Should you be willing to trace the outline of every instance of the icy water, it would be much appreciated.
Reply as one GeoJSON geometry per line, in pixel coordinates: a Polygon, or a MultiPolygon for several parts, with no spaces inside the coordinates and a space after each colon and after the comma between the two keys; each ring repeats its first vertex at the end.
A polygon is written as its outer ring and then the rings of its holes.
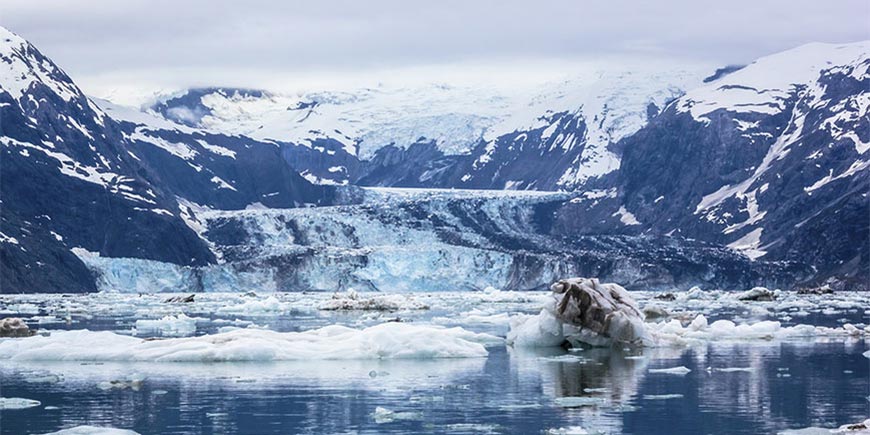
{"type": "MultiPolygon", "coordinates": [[[[141,434],[438,433],[570,433],[681,434],[761,434],[811,427],[832,428],[870,418],[870,362],[866,332],[798,338],[704,340],[644,350],[596,349],[569,352],[559,349],[523,349],[489,342],[487,356],[466,358],[316,360],[257,362],[187,362],[27,361],[0,354],[0,396],[38,400],[41,404],[32,408],[0,410],[0,434],[41,434],[82,425],[129,429],[141,434]],[[692,370],[684,375],[657,371],[682,366],[692,370]]],[[[332,295],[291,293],[255,296],[204,294],[191,304],[164,304],[167,295],[9,296],[0,298],[0,317],[19,315],[41,330],[102,330],[140,337],[204,336],[235,328],[301,331],[337,324],[360,328],[398,320],[405,324],[454,326],[504,337],[508,330],[509,315],[538,312],[544,293],[478,292],[427,294],[390,297],[381,302],[394,311],[323,311],[332,295]],[[149,324],[138,321],[182,314],[190,317],[149,324]]],[[[863,328],[870,318],[870,304],[864,294],[815,297],[784,295],[776,302],[736,302],[725,294],[711,293],[702,298],[681,294],[676,302],[653,301],[650,294],[636,293],[642,305],[657,304],[687,322],[697,314],[745,323],[776,319],[784,325],[809,324],[840,328],[847,323],[863,328]]],[[[112,344],[94,339],[94,348],[112,344]]]]}

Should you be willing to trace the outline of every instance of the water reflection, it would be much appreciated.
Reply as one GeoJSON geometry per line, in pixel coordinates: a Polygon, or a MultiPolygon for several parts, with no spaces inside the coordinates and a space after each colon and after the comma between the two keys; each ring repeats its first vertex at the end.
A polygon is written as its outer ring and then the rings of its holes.
{"type": "Polygon", "coordinates": [[[24,397],[43,401],[43,407],[0,413],[0,434],[42,433],[84,424],[129,428],[144,433],[479,433],[480,429],[498,433],[539,433],[547,428],[577,426],[606,433],[646,434],[651,433],[687,434],[706,433],[754,434],[811,426],[833,427],[867,418],[870,378],[865,343],[787,343],[720,343],[680,349],[647,349],[640,353],[595,348],[571,354],[557,349],[524,351],[495,346],[487,358],[426,361],[299,361],[282,363],[210,364],[145,363],[127,364],[40,363],[6,364],[0,370],[0,384],[4,397],[24,397]],[[419,412],[421,419],[378,423],[371,415],[378,406],[399,412],[419,412]],[[597,398],[595,406],[560,407],[558,398],[597,398]],[[652,368],[666,368],[684,365],[693,370],[684,376],[648,372],[652,368]],[[650,400],[649,396],[681,394],[680,399],[650,400]]]}

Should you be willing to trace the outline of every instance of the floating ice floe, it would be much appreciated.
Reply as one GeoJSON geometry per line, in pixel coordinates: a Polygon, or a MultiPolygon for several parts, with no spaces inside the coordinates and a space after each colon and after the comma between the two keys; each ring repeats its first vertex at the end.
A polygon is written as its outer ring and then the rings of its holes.
{"type": "Polygon", "coordinates": [[[591,433],[579,426],[568,426],[570,427],[556,428],[551,428],[547,430],[546,435],[588,435],[591,433]]]}
{"type": "Polygon", "coordinates": [[[416,300],[412,296],[400,294],[382,294],[363,297],[356,291],[351,289],[346,292],[334,294],[332,298],[319,306],[319,309],[328,311],[353,310],[388,311],[411,310],[424,310],[429,309],[429,306],[416,300]]]}
{"type": "Polygon", "coordinates": [[[10,398],[0,397],[0,410],[14,410],[30,408],[40,406],[42,402],[35,400],[23,398],[10,398]]]}
{"type": "Polygon", "coordinates": [[[649,373],[657,373],[666,374],[679,375],[683,376],[691,372],[691,369],[684,366],[680,366],[676,367],[656,369],[649,369],[649,373]]]}
{"type": "Polygon", "coordinates": [[[193,334],[196,330],[196,323],[198,319],[189,317],[182,313],[175,316],[166,316],[160,319],[154,320],[137,320],[135,326],[137,334],[146,333],[159,333],[166,336],[184,336],[193,334]]]}
{"type": "Polygon", "coordinates": [[[705,316],[699,315],[685,327],[680,321],[675,319],[665,323],[653,324],[648,324],[657,345],[683,344],[693,340],[700,341],[733,340],[759,340],[784,339],[804,337],[853,337],[868,333],[848,324],[840,328],[835,328],[807,325],[799,325],[784,327],[777,321],[763,321],[739,324],[729,320],[718,320],[709,325],[705,316]]]}
{"type": "Polygon", "coordinates": [[[746,373],[755,371],[753,367],[730,367],[718,368],[708,367],[706,371],[711,372],[731,373],[740,372],[744,372],[746,373]]]}
{"type": "Polygon", "coordinates": [[[376,407],[375,411],[371,414],[376,423],[380,424],[389,423],[399,420],[422,420],[422,414],[418,412],[397,412],[381,407],[376,407]]]}
{"type": "Polygon", "coordinates": [[[147,340],[106,332],[95,332],[87,330],[57,331],[48,336],[38,336],[25,339],[0,341],[0,359],[36,361],[138,361],[161,362],[179,361],[190,362],[305,360],[330,359],[452,358],[481,357],[488,355],[485,345],[502,343],[503,339],[487,334],[474,333],[458,327],[451,328],[390,322],[361,329],[333,325],[309,331],[283,333],[266,330],[244,329],[196,337],[147,340]]]}
{"type": "Polygon", "coordinates": [[[224,306],[217,309],[217,313],[222,314],[231,314],[251,316],[271,315],[284,313],[291,310],[291,305],[281,301],[273,295],[263,299],[247,300],[239,304],[224,306]]]}
{"type": "Polygon", "coordinates": [[[478,296],[481,302],[494,303],[517,303],[534,302],[542,300],[548,294],[545,292],[533,291],[505,291],[497,289],[493,287],[487,287],[480,293],[474,293],[474,295],[478,296]]]}
{"type": "Polygon", "coordinates": [[[108,427],[104,427],[84,425],[82,426],[78,426],[54,432],[43,434],[44,435],[139,435],[138,433],[131,430],[127,430],[108,427]]]}

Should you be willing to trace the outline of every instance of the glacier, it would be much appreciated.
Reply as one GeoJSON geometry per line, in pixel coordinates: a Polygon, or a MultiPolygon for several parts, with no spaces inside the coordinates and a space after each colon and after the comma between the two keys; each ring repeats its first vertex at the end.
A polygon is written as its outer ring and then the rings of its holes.
{"type": "Polygon", "coordinates": [[[72,250],[96,276],[99,291],[144,292],[232,292],[242,288],[258,291],[373,291],[410,292],[480,290],[490,287],[518,290],[541,289],[548,283],[568,275],[596,275],[635,288],[666,288],[710,285],[731,288],[776,284],[789,273],[777,265],[753,263],[725,250],[706,246],[691,248],[691,241],[669,240],[663,245],[653,238],[625,236],[591,236],[568,237],[554,224],[559,207],[587,194],[563,192],[364,188],[346,205],[285,209],[216,210],[187,203],[188,220],[207,243],[218,263],[202,266],[184,266],[142,259],[104,257],[81,249],[72,250]],[[694,272],[686,272],[685,263],[694,264],[694,272]]]}

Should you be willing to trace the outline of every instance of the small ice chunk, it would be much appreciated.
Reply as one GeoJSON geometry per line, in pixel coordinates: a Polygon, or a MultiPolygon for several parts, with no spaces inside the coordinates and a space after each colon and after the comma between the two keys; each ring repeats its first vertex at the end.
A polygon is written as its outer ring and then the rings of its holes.
{"type": "Polygon", "coordinates": [[[146,333],[158,333],[169,336],[183,336],[195,334],[196,329],[196,319],[186,316],[183,312],[175,316],[166,316],[160,319],[154,320],[147,320],[141,319],[136,321],[135,326],[137,334],[146,333]]]}
{"type": "Polygon", "coordinates": [[[418,412],[397,412],[381,407],[376,407],[375,411],[371,414],[376,423],[380,424],[389,423],[402,420],[406,421],[409,420],[422,420],[422,414],[418,412]]]}
{"type": "Polygon", "coordinates": [[[699,331],[708,327],[708,321],[704,315],[698,315],[689,325],[689,329],[693,331],[699,331]]]}
{"type": "Polygon", "coordinates": [[[232,314],[252,316],[258,316],[279,314],[290,310],[291,306],[282,302],[273,295],[261,300],[248,300],[240,304],[225,306],[218,308],[217,313],[222,314],[232,314]]]}
{"type": "Polygon", "coordinates": [[[724,368],[712,368],[712,371],[719,372],[727,373],[740,372],[751,372],[755,370],[751,367],[726,367],[724,368]]]}
{"type": "Polygon", "coordinates": [[[455,424],[448,424],[445,428],[452,433],[467,433],[490,434],[499,433],[500,426],[495,424],[486,424],[464,423],[457,423],[455,424]]]}
{"type": "Polygon", "coordinates": [[[609,391],[607,388],[585,388],[584,387],[583,392],[588,393],[605,393],[609,391]]]}
{"type": "Polygon", "coordinates": [[[561,345],[565,340],[563,333],[562,324],[551,312],[545,308],[538,315],[534,316],[521,314],[510,318],[510,329],[507,336],[507,343],[514,346],[521,347],[556,347],[561,345]]]}
{"type": "Polygon", "coordinates": [[[590,433],[579,426],[568,426],[570,427],[556,428],[551,428],[547,430],[546,435],[587,435],[590,433]]]}
{"type": "Polygon", "coordinates": [[[127,430],[108,427],[104,427],[83,425],[45,434],[43,435],[139,435],[138,433],[131,430],[127,430]]]}
{"type": "Polygon", "coordinates": [[[0,397],[0,410],[14,410],[30,408],[40,406],[42,402],[35,400],[15,397],[11,398],[0,397]]]}
{"type": "Polygon", "coordinates": [[[656,369],[650,369],[649,372],[652,373],[657,373],[677,375],[683,376],[691,372],[691,369],[684,366],[679,366],[675,367],[656,369]]]}

